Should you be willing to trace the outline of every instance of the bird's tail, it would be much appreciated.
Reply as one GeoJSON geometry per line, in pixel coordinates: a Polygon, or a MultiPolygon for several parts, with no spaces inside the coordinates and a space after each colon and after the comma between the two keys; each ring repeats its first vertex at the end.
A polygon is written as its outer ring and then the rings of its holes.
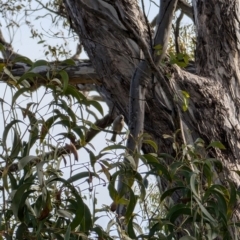
{"type": "Polygon", "coordinates": [[[116,142],[116,140],[117,134],[115,132],[112,136],[111,141],[116,142]]]}

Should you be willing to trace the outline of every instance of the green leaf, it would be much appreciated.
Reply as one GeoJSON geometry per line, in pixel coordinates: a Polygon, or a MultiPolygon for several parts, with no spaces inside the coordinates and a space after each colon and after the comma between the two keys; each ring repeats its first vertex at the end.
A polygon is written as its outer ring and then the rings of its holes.
{"type": "Polygon", "coordinates": [[[71,212],[63,209],[58,209],[56,213],[57,216],[71,219],[72,221],[73,217],[72,213],[69,213],[71,212]]]}
{"type": "Polygon", "coordinates": [[[236,188],[233,182],[229,181],[228,180],[230,188],[229,190],[230,194],[230,197],[228,205],[228,218],[230,218],[231,217],[236,205],[237,201],[237,199],[236,188]]]}
{"type": "Polygon", "coordinates": [[[120,197],[117,190],[115,189],[114,184],[111,180],[108,186],[109,194],[112,200],[117,204],[120,198],[120,197]]]}
{"type": "Polygon", "coordinates": [[[185,113],[188,109],[188,106],[186,105],[182,105],[182,108],[185,113]]]}
{"type": "Polygon", "coordinates": [[[82,142],[80,143],[85,142],[85,136],[83,132],[85,132],[81,130],[82,126],[77,126],[76,124],[76,126],[72,128],[72,132],[73,131],[80,137],[81,141],[82,142]]]}
{"type": "Polygon", "coordinates": [[[128,203],[125,215],[125,219],[126,223],[128,223],[131,217],[137,202],[137,197],[133,192],[131,188],[132,187],[128,187],[130,196],[129,203],[128,203]]]}
{"type": "Polygon", "coordinates": [[[126,147],[122,145],[111,145],[109,146],[108,146],[102,149],[101,152],[113,150],[122,149],[126,150],[126,147]]]}
{"type": "Polygon", "coordinates": [[[86,97],[79,91],[73,86],[72,85],[68,85],[65,92],[65,95],[70,96],[71,96],[77,100],[79,102],[77,103],[82,103],[84,99],[85,101],[86,99],[86,97]]]}
{"type": "Polygon", "coordinates": [[[26,239],[26,236],[25,236],[28,231],[28,229],[25,223],[21,223],[17,228],[16,233],[16,239],[21,240],[26,239]]]}
{"type": "Polygon", "coordinates": [[[17,184],[17,180],[14,176],[9,170],[8,172],[8,176],[10,180],[11,185],[11,189],[14,190],[16,189],[18,185],[17,184]]]}
{"type": "Polygon", "coordinates": [[[13,96],[12,101],[12,105],[11,103],[12,107],[15,103],[18,97],[23,95],[24,92],[28,92],[29,90],[29,88],[21,88],[17,91],[16,92],[13,96]]]}
{"type": "Polygon", "coordinates": [[[32,66],[32,69],[40,66],[47,66],[48,64],[49,63],[45,60],[39,60],[35,62],[34,62],[32,66]]]}
{"type": "Polygon", "coordinates": [[[18,165],[18,169],[21,170],[31,161],[35,159],[39,159],[35,156],[30,156],[32,155],[28,156],[27,156],[19,160],[18,165]]]}
{"type": "MultiPolygon", "coordinates": [[[[143,234],[143,230],[141,226],[135,222],[132,222],[134,228],[139,234],[143,234]]],[[[136,216],[136,215],[135,214],[135,216],[136,216]]],[[[133,218],[132,217],[132,219],[133,219],[133,218]]]]}
{"type": "Polygon", "coordinates": [[[160,44],[156,45],[153,47],[153,49],[158,50],[162,50],[162,45],[160,44]]]}
{"type": "MultiPolygon", "coordinates": [[[[34,81],[37,81],[34,79],[44,79],[44,77],[37,73],[31,72],[27,72],[23,74],[17,82],[19,84],[20,84],[22,83],[22,86],[23,84],[22,82],[25,80],[27,80],[27,79],[32,81],[34,84],[34,81]]],[[[30,84],[28,87],[28,91],[30,86],[30,84]]]]}
{"type": "Polygon", "coordinates": [[[0,43],[0,51],[6,50],[5,49],[4,45],[0,43]]]}
{"type": "Polygon", "coordinates": [[[169,154],[165,153],[160,153],[158,156],[161,158],[174,160],[175,158],[169,154]]]}
{"type": "MultiPolygon", "coordinates": [[[[171,223],[175,223],[175,222],[179,217],[183,217],[183,215],[186,215],[191,216],[192,214],[192,210],[189,206],[188,208],[185,204],[177,204],[171,208],[170,209],[168,212],[167,217],[167,219],[169,219],[171,223]]],[[[173,226],[169,225],[168,227],[169,227],[170,232],[173,231],[173,226]]]]}
{"type": "Polygon", "coordinates": [[[155,233],[156,232],[160,231],[161,229],[161,224],[158,222],[154,224],[150,229],[149,234],[149,238],[153,236],[155,233]]]}
{"type": "Polygon", "coordinates": [[[41,144],[44,140],[44,139],[52,125],[58,118],[59,116],[57,115],[55,115],[50,117],[43,123],[40,136],[41,144]]]}
{"type": "Polygon", "coordinates": [[[111,175],[109,171],[103,164],[99,162],[100,165],[102,169],[102,171],[105,175],[108,181],[111,181],[111,175]]]}
{"type": "Polygon", "coordinates": [[[214,226],[217,226],[217,222],[210,214],[207,210],[198,199],[195,195],[194,198],[197,202],[202,212],[211,222],[214,226]]]}
{"type": "Polygon", "coordinates": [[[3,170],[2,173],[2,177],[1,175],[2,178],[3,186],[9,194],[8,177],[7,179],[8,175],[8,171],[9,167],[6,166],[3,170]]]}
{"type": "Polygon", "coordinates": [[[206,164],[206,161],[205,164],[203,166],[203,172],[207,179],[208,186],[209,188],[212,184],[212,179],[213,175],[212,172],[212,168],[208,166],[210,165],[206,164]]]}
{"type": "Polygon", "coordinates": [[[96,101],[92,100],[88,100],[87,104],[90,105],[92,105],[97,111],[98,109],[98,111],[103,117],[104,113],[103,109],[100,103],[96,101]]]}
{"type": "Polygon", "coordinates": [[[196,197],[199,198],[200,197],[198,193],[197,192],[196,185],[197,181],[196,183],[196,176],[197,176],[194,172],[191,176],[190,180],[190,184],[191,190],[196,197]]]}
{"type": "Polygon", "coordinates": [[[14,215],[17,220],[18,218],[18,212],[22,198],[25,191],[30,188],[31,185],[33,185],[32,181],[31,183],[25,183],[19,186],[14,195],[12,201],[12,210],[14,215]]]}
{"type": "Polygon", "coordinates": [[[186,189],[186,187],[175,187],[167,190],[161,195],[160,199],[161,203],[166,197],[170,197],[174,192],[180,189],[186,189]]]}
{"type": "Polygon", "coordinates": [[[91,213],[89,209],[85,203],[84,203],[81,198],[80,202],[78,199],[78,207],[76,212],[76,216],[75,217],[71,223],[71,229],[73,230],[78,226],[80,225],[80,231],[84,232],[88,232],[92,227],[92,224],[91,213]]]}
{"type": "Polygon", "coordinates": [[[70,240],[71,229],[70,225],[69,225],[65,234],[64,239],[65,240],[70,240]]]}
{"type": "Polygon", "coordinates": [[[158,151],[158,147],[156,143],[154,141],[150,140],[143,140],[144,145],[145,144],[148,144],[152,146],[154,149],[156,153],[158,151]]]}
{"type": "Polygon", "coordinates": [[[143,180],[141,174],[136,171],[135,171],[133,175],[134,177],[137,181],[138,185],[140,189],[140,199],[143,201],[144,200],[146,195],[146,191],[145,187],[143,183],[143,180]]]}
{"type": "Polygon", "coordinates": [[[129,220],[128,224],[127,225],[127,232],[130,238],[133,239],[137,239],[137,237],[133,228],[133,222],[134,216],[132,216],[129,220]]]}
{"type": "Polygon", "coordinates": [[[108,223],[106,229],[106,231],[109,235],[110,229],[111,227],[116,224],[116,223],[115,219],[111,219],[108,223]]]}
{"type": "Polygon", "coordinates": [[[158,158],[155,156],[158,156],[150,153],[148,154],[140,155],[139,157],[145,162],[143,163],[150,164],[158,164],[159,162],[158,158]]]}
{"type": "Polygon", "coordinates": [[[172,180],[171,176],[166,166],[165,166],[161,163],[160,163],[159,159],[152,154],[144,154],[139,156],[146,165],[148,165],[152,166],[155,171],[157,171],[158,175],[164,175],[167,179],[168,180],[171,182],[172,180]]]}
{"type": "Polygon", "coordinates": [[[42,41],[38,41],[37,44],[41,44],[45,42],[45,40],[40,40],[42,41]]]}
{"type": "Polygon", "coordinates": [[[179,239],[180,240],[198,240],[194,237],[190,236],[184,236],[179,239]]]}
{"type": "Polygon", "coordinates": [[[183,111],[187,111],[188,109],[189,101],[189,97],[190,97],[188,93],[184,91],[181,91],[183,96],[183,106],[182,104],[183,111]]]}
{"type": "Polygon", "coordinates": [[[114,239],[110,238],[108,234],[103,230],[101,226],[97,225],[96,224],[94,228],[92,228],[92,231],[96,233],[98,235],[98,239],[104,239],[108,240],[106,239],[111,240],[112,240],[114,239]]]}
{"type": "Polygon", "coordinates": [[[77,208],[75,216],[73,220],[70,225],[71,225],[71,230],[73,230],[80,225],[80,229],[79,230],[83,232],[87,232],[92,228],[92,224],[91,213],[89,209],[85,203],[83,201],[77,190],[66,180],[62,178],[55,178],[48,181],[48,185],[49,184],[52,182],[57,182],[59,181],[63,183],[71,192],[76,199],[77,203],[77,208]]]}
{"type": "Polygon", "coordinates": [[[59,73],[61,76],[63,83],[63,93],[65,93],[67,89],[69,81],[69,77],[67,72],[63,70],[59,71],[59,73]]]}
{"type": "Polygon", "coordinates": [[[22,148],[22,144],[21,139],[17,130],[15,129],[17,128],[13,128],[14,133],[14,137],[12,147],[11,153],[9,157],[11,159],[15,159],[18,155],[18,154],[22,148]]]}
{"type": "Polygon", "coordinates": [[[211,142],[208,146],[207,149],[211,147],[216,148],[223,150],[226,150],[225,146],[219,141],[215,141],[211,142]]]}
{"type": "Polygon", "coordinates": [[[222,172],[223,170],[223,165],[221,161],[215,158],[208,158],[204,161],[207,163],[209,162],[210,165],[213,165],[218,172],[222,172]]]}
{"type": "Polygon", "coordinates": [[[145,176],[143,180],[143,184],[145,188],[146,189],[147,189],[149,184],[148,180],[145,176]]]}
{"type": "Polygon", "coordinates": [[[75,181],[79,180],[83,178],[90,177],[94,177],[92,176],[99,178],[99,177],[96,173],[92,172],[81,172],[72,176],[67,180],[69,184],[70,183],[71,183],[75,181]]]}
{"type": "Polygon", "coordinates": [[[56,106],[58,106],[66,111],[67,115],[70,116],[73,122],[76,123],[76,115],[73,111],[64,100],[60,99],[58,100],[61,101],[61,104],[56,104],[56,106]]]}
{"type": "Polygon", "coordinates": [[[36,191],[34,190],[31,190],[24,192],[21,198],[21,200],[19,204],[18,211],[18,219],[22,222],[24,221],[25,213],[24,214],[24,209],[26,205],[26,201],[30,194],[36,191]]]}
{"type": "Polygon", "coordinates": [[[62,65],[75,66],[76,64],[74,60],[72,59],[67,59],[63,61],[62,64],[62,65]]]}
{"type": "Polygon", "coordinates": [[[33,62],[28,58],[23,56],[17,56],[16,59],[15,57],[13,62],[17,63],[18,62],[25,63],[31,66],[32,66],[33,62]]]}
{"type": "Polygon", "coordinates": [[[39,138],[39,137],[38,120],[36,119],[35,114],[28,109],[22,108],[21,109],[22,111],[24,116],[28,116],[28,120],[29,118],[31,128],[29,132],[30,132],[29,139],[28,143],[29,149],[34,145],[39,138]]]}
{"type": "Polygon", "coordinates": [[[13,127],[12,126],[18,123],[23,123],[22,121],[18,120],[14,120],[12,121],[8,124],[7,125],[4,129],[3,134],[2,141],[3,145],[5,148],[6,150],[7,148],[7,144],[6,146],[7,140],[7,138],[9,130],[13,127]]]}
{"type": "Polygon", "coordinates": [[[215,189],[216,185],[213,185],[206,191],[203,198],[203,202],[206,203],[213,198],[217,200],[216,205],[218,209],[219,212],[223,214],[221,216],[225,223],[227,223],[227,201],[225,197],[224,198],[224,193],[217,188],[216,187],[215,189]]]}
{"type": "Polygon", "coordinates": [[[128,165],[132,167],[131,168],[135,171],[137,170],[137,166],[136,165],[135,160],[132,155],[131,155],[127,153],[126,154],[125,152],[124,157],[128,162],[128,165]]]}
{"type": "Polygon", "coordinates": [[[183,96],[186,98],[190,98],[190,96],[188,92],[181,90],[183,91],[181,91],[183,96]]]}

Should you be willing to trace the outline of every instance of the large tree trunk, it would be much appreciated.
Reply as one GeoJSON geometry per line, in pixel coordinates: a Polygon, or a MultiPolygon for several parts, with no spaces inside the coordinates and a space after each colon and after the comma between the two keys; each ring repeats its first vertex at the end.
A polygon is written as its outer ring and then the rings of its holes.
{"type": "MultiPolygon", "coordinates": [[[[238,1],[219,1],[209,0],[207,1],[194,1],[194,9],[197,34],[196,67],[198,75],[194,75],[176,67],[170,66],[164,69],[163,75],[166,75],[167,71],[172,71],[172,79],[158,79],[154,87],[149,83],[146,99],[145,131],[151,134],[159,145],[159,152],[172,152],[170,142],[163,139],[162,134],[171,134],[182,125],[186,131],[191,129],[191,138],[188,133],[187,141],[193,141],[199,136],[208,142],[219,139],[227,148],[226,152],[218,153],[218,157],[225,162],[229,169],[238,164],[239,154],[238,138],[239,130],[239,112],[238,108],[239,82],[239,25],[237,17],[239,16],[238,1]],[[191,97],[189,111],[183,113],[177,104],[173,102],[174,94],[179,94],[179,90],[187,91],[191,97]],[[164,93],[161,83],[165,80],[172,94],[168,96],[164,93]]],[[[141,57],[139,47],[131,38],[131,33],[128,39],[125,34],[126,30],[119,19],[119,15],[128,16],[130,24],[134,25],[139,35],[150,45],[146,23],[136,1],[114,1],[115,8],[104,1],[86,1],[87,5],[97,12],[91,12],[84,9],[78,1],[66,0],[67,11],[77,28],[78,33],[102,83],[98,89],[108,100],[113,102],[118,112],[123,113],[128,123],[129,93],[130,81],[141,57]],[[108,16],[123,29],[124,33],[122,33],[98,14],[98,11],[108,16]]],[[[152,75],[146,77],[150,79],[152,75]]]]}
{"type": "MultiPolygon", "coordinates": [[[[176,66],[168,65],[160,70],[162,78],[155,74],[155,79],[152,79],[153,68],[142,69],[148,74],[144,76],[147,86],[147,91],[145,97],[145,112],[144,131],[150,134],[157,143],[159,148],[159,152],[165,152],[173,154],[172,141],[163,138],[163,134],[171,135],[178,129],[182,129],[182,141],[190,145],[200,136],[207,144],[214,140],[219,140],[226,146],[226,151],[213,151],[211,154],[220,159],[225,167],[225,176],[218,176],[222,179],[229,178],[239,186],[240,182],[231,170],[238,169],[240,156],[239,93],[240,74],[239,70],[240,42],[239,26],[240,16],[239,0],[193,0],[193,4],[197,37],[196,64],[197,74],[192,74],[176,66]],[[189,109],[184,113],[181,108],[182,102],[173,100],[178,96],[181,100],[181,90],[187,91],[190,95],[189,109]],[[165,76],[171,74],[170,80],[165,76]]],[[[108,102],[112,102],[116,111],[124,115],[127,124],[129,120],[129,96],[130,82],[142,58],[148,61],[142,44],[128,27],[134,28],[136,33],[151,50],[151,39],[146,22],[136,0],[125,0],[105,1],[88,0],[84,1],[74,0],[65,0],[66,9],[97,73],[102,84],[98,88],[99,92],[105,97],[108,102]]],[[[144,153],[152,150],[148,146],[143,146],[144,153]]]]}

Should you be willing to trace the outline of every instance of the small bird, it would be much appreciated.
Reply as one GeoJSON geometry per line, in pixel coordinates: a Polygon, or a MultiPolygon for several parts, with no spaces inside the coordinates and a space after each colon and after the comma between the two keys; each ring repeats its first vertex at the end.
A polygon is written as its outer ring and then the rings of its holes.
{"type": "Polygon", "coordinates": [[[124,126],[124,116],[122,115],[118,115],[120,116],[117,116],[113,122],[113,124],[112,128],[113,132],[114,132],[112,136],[111,141],[115,142],[116,140],[117,133],[118,135],[122,130],[124,126]]]}

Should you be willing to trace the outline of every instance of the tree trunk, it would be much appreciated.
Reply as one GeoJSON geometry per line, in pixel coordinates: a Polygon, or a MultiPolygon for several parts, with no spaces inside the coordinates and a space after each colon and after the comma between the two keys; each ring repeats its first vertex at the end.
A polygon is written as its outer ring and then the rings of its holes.
{"type": "MultiPolygon", "coordinates": [[[[160,152],[172,152],[169,141],[162,138],[162,134],[172,134],[180,125],[180,120],[184,122],[185,129],[191,129],[192,141],[201,136],[207,142],[218,139],[227,147],[226,153],[219,153],[218,157],[227,163],[237,164],[239,156],[238,144],[239,122],[238,111],[239,57],[239,30],[237,18],[238,14],[237,1],[234,3],[210,0],[211,1],[194,1],[194,9],[197,32],[196,68],[198,75],[194,75],[176,67],[170,66],[165,68],[163,72],[166,76],[167,71],[172,71],[171,79],[165,78],[172,92],[171,96],[164,96],[161,84],[161,79],[157,79],[156,86],[148,86],[148,92],[146,98],[145,131],[151,134],[158,143],[160,152]],[[174,94],[179,94],[179,90],[187,91],[191,97],[189,111],[185,113],[179,110],[180,103],[173,102],[174,94]]],[[[118,112],[122,112],[128,122],[129,89],[130,81],[141,56],[139,48],[133,40],[121,34],[118,29],[114,30],[114,26],[109,26],[108,22],[95,12],[101,12],[111,17],[114,22],[124,29],[119,18],[120,14],[128,16],[141,37],[149,43],[146,23],[136,1],[114,1],[115,7],[103,1],[85,1],[89,6],[96,11],[92,13],[85,10],[77,1],[67,0],[66,4],[68,12],[77,27],[79,35],[102,84],[99,90],[107,98],[113,102],[118,112]]]]}
{"type": "MultiPolygon", "coordinates": [[[[240,42],[239,25],[240,17],[239,0],[193,0],[193,5],[197,39],[196,58],[196,64],[197,74],[192,74],[176,66],[170,65],[160,69],[163,77],[156,77],[152,79],[151,71],[145,78],[148,83],[145,98],[145,112],[144,131],[151,135],[158,145],[159,153],[165,152],[173,155],[172,141],[163,138],[163,134],[171,135],[178,129],[182,129],[182,140],[187,144],[192,144],[200,136],[207,144],[214,140],[221,141],[227,150],[222,151],[212,151],[212,155],[220,159],[225,167],[225,176],[218,176],[222,179],[231,179],[239,186],[239,180],[232,170],[239,170],[240,148],[239,102],[240,88],[239,84],[240,78],[239,65],[240,55],[240,42]],[[181,90],[188,92],[190,96],[189,108],[187,112],[182,112],[181,90]],[[170,78],[166,77],[171,74],[170,78]]],[[[76,0],[65,0],[66,9],[95,69],[101,83],[97,88],[108,102],[112,102],[116,111],[124,115],[127,124],[129,120],[129,97],[130,81],[140,61],[143,57],[141,44],[127,26],[134,28],[139,37],[151,48],[151,39],[147,24],[136,0],[97,1],[93,0],[80,1],[76,0]]],[[[143,152],[151,152],[150,147],[143,145],[143,152]]]]}

